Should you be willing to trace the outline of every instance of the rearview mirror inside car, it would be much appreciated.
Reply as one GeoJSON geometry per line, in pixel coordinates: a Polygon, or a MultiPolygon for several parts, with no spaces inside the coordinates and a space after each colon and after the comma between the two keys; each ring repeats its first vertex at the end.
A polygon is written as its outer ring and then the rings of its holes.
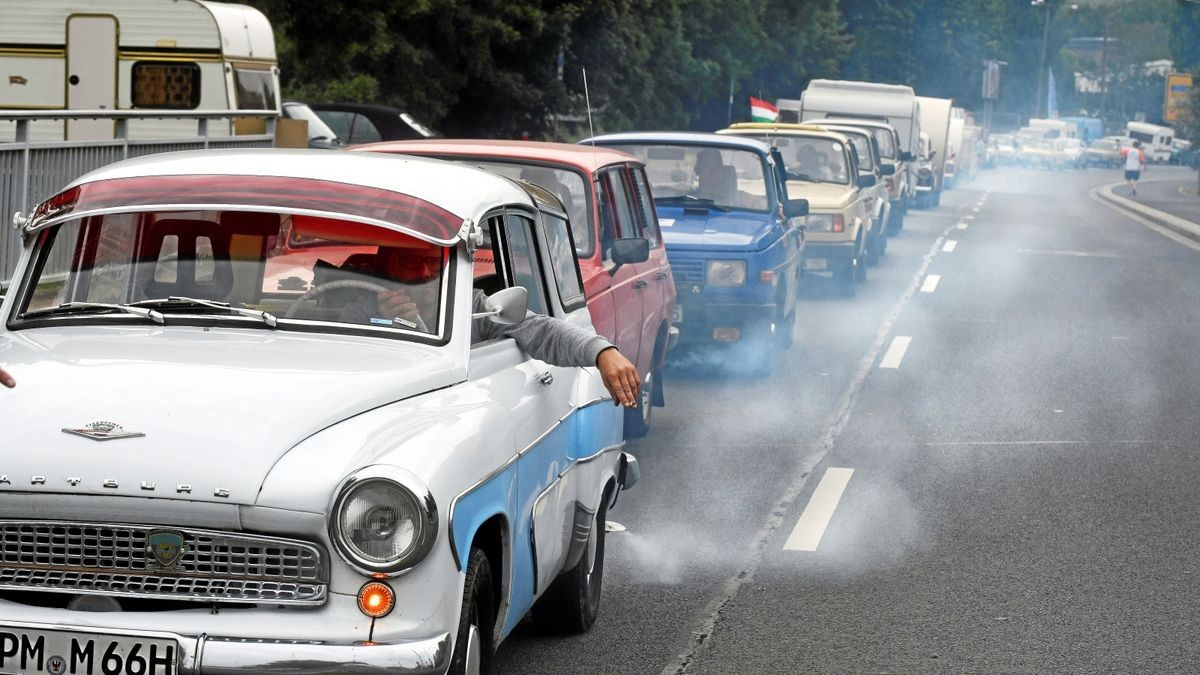
{"type": "Polygon", "coordinates": [[[807,199],[788,199],[784,205],[784,216],[787,218],[793,218],[807,216],[809,212],[809,203],[807,199]]]}
{"type": "Polygon", "coordinates": [[[649,254],[649,241],[642,237],[633,237],[614,239],[612,246],[612,259],[618,266],[622,265],[639,263],[648,260],[649,254]]]}

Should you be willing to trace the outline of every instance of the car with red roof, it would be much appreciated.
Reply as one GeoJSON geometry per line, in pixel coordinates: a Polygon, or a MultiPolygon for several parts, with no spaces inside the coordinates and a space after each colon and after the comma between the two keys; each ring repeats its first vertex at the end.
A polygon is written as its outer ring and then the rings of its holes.
{"type": "Polygon", "coordinates": [[[593,325],[598,333],[609,339],[637,366],[643,385],[637,408],[627,411],[625,426],[627,436],[643,436],[649,429],[653,408],[665,405],[662,371],[666,356],[678,333],[672,322],[676,305],[676,291],[643,162],[622,151],[550,142],[433,139],[421,141],[386,142],[355,146],[350,150],[415,155],[462,162],[544,187],[559,197],[569,220],[593,325]],[[649,257],[644,260],[624,260],[620,241],[645,238],[649,244],[649,257]]]}

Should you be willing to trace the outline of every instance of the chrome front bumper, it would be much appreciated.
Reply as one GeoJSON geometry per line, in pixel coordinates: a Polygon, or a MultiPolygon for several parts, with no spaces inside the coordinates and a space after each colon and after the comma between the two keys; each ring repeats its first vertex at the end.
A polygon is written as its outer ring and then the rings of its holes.
{"type": "Polygon", "coordinates": [[[191,637],[168,632],[150,631],[107,630],[59,624],[2,621],[0,627],[30,630],[61,631],[79,634],[118,636],[176,641],[179,648],[177,659],[179,675],[220,675],[229,673],[314,674],[352,673],[426,675],[439,675],[448,669],[451,644],[448,633],[421,640],[386,644],[336,644],[304,640],[289,641],[215,637],[206,635],[191,637]]]}

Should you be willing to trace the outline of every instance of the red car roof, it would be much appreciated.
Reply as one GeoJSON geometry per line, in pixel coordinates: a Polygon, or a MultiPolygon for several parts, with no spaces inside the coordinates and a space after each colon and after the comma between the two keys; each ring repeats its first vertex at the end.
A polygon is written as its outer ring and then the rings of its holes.
{"type": "Polygon", "coordinates": [[[630,154],[611,148],[550,142],[502,140],[451,139],[430,139],[432,140],[392,141],[358,145],[348,149],[352,151],[361,151],[423,155],[443,155],[447,154],[477,157],[491,157],[541,161],[570,165],[591,172],[614,163],[641,162],[630,154]]]}

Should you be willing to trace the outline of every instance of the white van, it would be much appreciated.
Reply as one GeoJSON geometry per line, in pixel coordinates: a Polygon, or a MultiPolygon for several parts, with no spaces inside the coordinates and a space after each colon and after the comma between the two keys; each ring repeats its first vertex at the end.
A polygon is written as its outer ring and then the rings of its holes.
{"type": "Polygon", "coordinates": [[[951,154],[949,147],[953,103],[951,99],[946,99],[918,96],[920,107],[922,133],[928,136],[929,144],[927,157],[933,174],[927,182],[919,176],[917,188],[918,192],[918,205],[926,207],[939,204],[945,181],[946,163],[951,154]]]}
{"type": "MultiPolygon", "coordinates": [[[[245,5],[204,0],[0,0],[0,110],[128,110],[147,109],[181,111],[279,110],[279,77],[273,33],[269,21],[260,11],[245,5]]],[[[113,139],[114,121],[105,119],[38,122],[31,127],[32,141],[113,139]]],[[[129,138],[168,138],[196,134],[195,120],[129,120],[129,138]]],[[[234,134],[232,119],[220,129],[208,127],[209,136],[234,134]]],[[[11,138],[12,127],[0,130],[0,139],[11,138]]]]}
{"type": "Polygon", "coordinates": [[[1171,158],[1174,135],[1174,128],[1146,123],[1130,121],[1126,126],[1126,135],[1129,139],[1140,141],[1143,147],[1148,162],[1168,162],[1171,158]]]}

